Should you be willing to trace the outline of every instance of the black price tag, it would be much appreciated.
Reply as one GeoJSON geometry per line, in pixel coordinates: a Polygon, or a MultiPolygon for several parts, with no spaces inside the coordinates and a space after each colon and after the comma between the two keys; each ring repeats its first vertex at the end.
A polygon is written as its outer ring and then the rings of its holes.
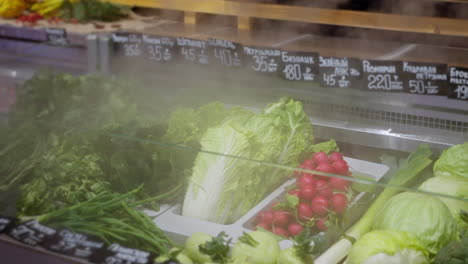
{"type": "Polygon", "coordinates": [[[177,46],[179,51],[179,55],[183,61],[191,63],[199,64],[204,65],[208,65],[211,63],[211,59],[209,49],[206,41],[187,38],[182,37],[178,37],[176,40],[177,46]]]}
{"type": "Polygon", "coordinates": [[[463,100],[468,100],[468,68],[452,67],[450,67],[449,72],[449,81],[450,85],[449,98],[453,98],[463,100]]]}
{"type": "Polygon", "coordinates": [[[175,60],[177,56],[177,48],[175,44],[176,40],[170,37],[160,36],[143,35],[142,38],[145,52],[146,56],[150,61],[158,63],[164,63],[171,62],[175,60]]]}
{"type": "Polygon", "coordinates": [[[298,81],[317,81],[318,77],[319,68],[318,67],[318,53],[296,52],[282,51],[281,56],[282,63],[281,65],[283,78],[287,80],[298,81]]]}
{"type": "Polygon", "coordinates": [[[112,34],[112,38],[114,49],[115,54],[118,56],[126,57],[130,58],[139,57],[143,54],[142,34],[123,32],[116,32],[112,34]]]}
{"type": "Polygon", "coordinates": [[[118,244],[113,244],[105,248],[104,248],[92,254],[89,260],[94,263],[103,264],[152,264],[155,258],[155,254],[141,250],[130,248],[124,247],[118,244]]]}
{"type": "Polygon", "coordinates": [[[383,61],[363,60],[362,64],[365,88],[368,90],[373,91],[401,92],[404,90],[403,79],[401,78],[402,68],[401,62],[391,61],[383,61]]]}
{"type": "Polygon", "coordinates": [[[404,61],[403,66],[405,89],[410,93],[416,94],[439,95],[446,95],[447,93],[446,87],[448,78],[447,75],[447,65],[443,64],[417,63],[419,62],[408,62],[404,61]]]}
{"type": "Polygon", "coordinates": [[[247,68],[256,72],[271,73],[275,73],[279,72],[280,68],[281,58],[282,53],[280,49],[271,48],[253,47],[244,46],[244,53],[247,68]]]}
{"type": "Polygon", "coordinates": [[[6,232],[8,232],[13,225],[14,225],[16,220],[15,219],[10,217],[6,217],[0,216],[0,234],[6,232]]]}
{"type": "Polygon", "coordinates": [[[355,58],[339,57],[333,57],[319,56],[319,64],[320,76],[319,80],[322,87],[345,88],[360,88],[360,82],[362,75],[362,65],[360,60],[355,58]]]}
{"type": "Polygon", "coordinates": [[[65,29],[61,28],[47,28],[46,30],[45,28],[47,39],[47,40],[50,44],[60,46],[68,46],[69,44],[69,42],[67,37],[67,33],[65,29]]]}
{"type": "Polygon", "coordinates": [[[212,63],[220,65],[227,67],[242,67],[242,62],[243,46],[240,44],[232,42],[227,40],[215,39],[209,39],[208,44],[211,49],[214,58],[212,63]]]}
{"type": "Polygon", "coordinates": [[[51,239],[55,235],[57,231],[50,227],[44,225],[35,220],[33,220],[18,225],[14,227],[9,230],[8,235],[16,240],[31,246],[35,246],[39,245],[45,241],[51,239]]]}
{"type": "Polygon", "coordinates": [[[67,255],[75,257],[87,259],[95,252],[99,250],[105,246],[104,242],[100,241],[97,239],[90,238],[86,235],[78,233],[73,232],[68,230],[61,230],[53,237],[51,239],[44,242],[43,245],[46,249],[57,252],[67,255]]]}

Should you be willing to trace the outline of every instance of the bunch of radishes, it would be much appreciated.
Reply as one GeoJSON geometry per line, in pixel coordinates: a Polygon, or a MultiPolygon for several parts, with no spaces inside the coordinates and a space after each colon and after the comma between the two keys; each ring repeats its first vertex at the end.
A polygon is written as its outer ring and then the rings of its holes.
{"type": "MultiPolygon", "coordinates": [[[[293,189],[288,192],[288,196],[294,196],[299,199],[292,199],[298,202],[292,207],[287,205],[287,196],[284,197],[282,202],[273,205],[269,211],[262,212],[257,216],[256,223],[257,226],[285,237],[292,237],[300,233],[306,228],[316,229],[318,231],[327,231],[329,220],[338,218],[344,214],[348,206],[348,202],[351,197],[352,193],[349,189],[350,182],[341,178],[325,176],[297,171],[295,172],[296,182],[293,189]]],[[[347,162],[343,159],[343,155],[338,152],[334,152],[328,155],[324,152],[317,152],[311,158],[303,162],[300,168],[338,175],[351,176],[347,162]]]]}

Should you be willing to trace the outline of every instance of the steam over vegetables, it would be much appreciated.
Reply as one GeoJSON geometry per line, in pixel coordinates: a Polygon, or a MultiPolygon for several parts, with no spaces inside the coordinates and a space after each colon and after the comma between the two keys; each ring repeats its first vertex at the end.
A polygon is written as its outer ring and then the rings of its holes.
{"type": "Polygon", "coordinates": [[[185,197],[182,211],[183,215],[219,223],[231,223],[239,218],[258,203],[269,193],[282,183],[290,175],[277,169],[254,162],[247,161],[244,159],[272,162],[279,164],[296,166],[303,154],[307,152],[313,140],[313,132],[311,124],[303,110],[301,103],[288,98],[281,98],[279,102],[268,105],[263,111],[257,114],[248,111],[235,109],[221,124],[207,129],[200,141],[202,150],[217,153],[221,155],[202,152],[197,155],[193,168],[189,186],[185,197]]]}

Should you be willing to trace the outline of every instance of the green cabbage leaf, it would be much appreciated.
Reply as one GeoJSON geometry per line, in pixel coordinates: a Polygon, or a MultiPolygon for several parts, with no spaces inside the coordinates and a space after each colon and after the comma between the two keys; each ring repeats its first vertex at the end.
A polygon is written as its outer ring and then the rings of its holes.
{"type": "Polygon", "coordinates": [[[453,146],[445,150],[441,155],[439,159],[435,162],[433,170],[435,176],[455,176],[464,177],[468,179],[468,142],[453,146]]]}
{"type": "Polygon", "coordinates": [[[456,240],[458,232],[456,222],[447,206],[438,198],[428,195],[408,192],[404,192],[392,197],[385,205],[376,218],[373,227],[374,230],[391,230],[411,232],[417,236],[430,254],[435,254],[452,240],[456,240]]]}
{"type": "Polygon", "coordinates": [[[347,262],[349,264],[378,264],[382,263],[391,264],[425,264],[429,263],[427,256],[427,252],[422,244],[414,234],[402,231],[384,230],[375,230],[366,234],[355,243],[348,257],[347,262]]]}

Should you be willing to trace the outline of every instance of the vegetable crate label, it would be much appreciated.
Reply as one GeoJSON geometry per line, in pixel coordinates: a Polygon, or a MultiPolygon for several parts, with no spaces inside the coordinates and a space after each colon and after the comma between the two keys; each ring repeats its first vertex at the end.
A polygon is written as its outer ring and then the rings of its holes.
{"type": "Polygon", "coordinates": [[[152,253],[136,249],[124,247],[118,244],[113,244],[105,248],[103,248],[93,253],[90,258],[90,261],[94,263],[105,264],[148,264],[152,263],[155,257],[152,253]]]}
{"type": "Polygon", "coordinates": [[[176,42],[180,58],[184,62],[196,64],[207,65],[211,64],[212,58],[209,46],[208,46],[206,41],[181,37],[177,37],[176,42]]]}
{"type": "Polygon", "coordinates": [[[178,54],[176,45],[176,40],[170,37],[160,36],[142,35],[142,39],[144,48],[145,58],[152,62],[157,63],[165,63],[174,61],[177,57],[178,54]]]}
{"type": "Polygon", "coordinates": [[[251,70],[257,72],[268,73],[272,73],[276,74],[280,70],[281,58],[282,53],[280,49],[268,48],[257,47],[249,46],[244,46],[244,54],[246,62],[245,64],[248,70],[251,70]]]}
{"type": "Polygon", "coordinates": [[[114,52],[117,57],[121,57],[132,58],[139,57],[143,55],[143,44],[142,35],[140,34],[124,32],[116,32],[112,34],[112,39],[114,52]]]}
{"type": "Polygon", "coordinates": [[[339,57],[333,57],[319,56],[319,66],[320,76],[319,80],[322,87],[343,88],[355,88],[357,89],[361,87],[360,83],[362,76],[362,65],[360,60],[355,58],[339,57]]]}
{"type": "Polygon", "coordinates": [[[16,219],[8,217],[2,217],[4,216],[0,217],[0,234],[6,232],[8,232],[10,228],[14,225],[16,219]]]}
{"type": "Polygon", "coordinates": [[[67,255],[75,257],[87,259],[92,255],[92,253],[104,247],[105,243],[96,239],[91,239],[87,236],[83,234],[77,233],[67,230],[61,230],[53,237],[50,240],[44,241],[43,245],[46,249],[57,252],[67,255]]]}
{"type": "Polygon", "coordinates": [[[402,61],[404,83],[406,92],[414,94],[439,95],[448,95],[447,86],[447,65],[443,64],[434,64],[402,61]]]}
{"type": "Polygon", "coordinates": [[[450,87],[449,94],[449,98],[453,98],[463,100],[468,100],[468,68],[452,67],[450,67],[449,72],[449,81],[450,87]]]}
{"type": "Polygon", "coordinates": [[[362,60],[363,77],[363,81],[366,89],[372,91],[400,92],[404,91],[404,83],[401,77],[402,70],[402,66],[401,62],[393,61],[384,61],[366,60],[362,60]]]}
{"type": "Polygon", "coordinates": [[[20,224],[10,229],[10,230],[7,234],[11,237],[21,242],[32,246],[36,246],[41,244],[46,240],[51,239],[55,235],[57,231],[50,227],[44,225],[35,220],[33,220],[22,224],[20,224]]]}
{"type": "Polygon", "coordinates": [[[211,50],[213,58],[213,64],[221,65],[225,67],[233,68],[237,68],[242,66],[243,57],[242,59],[243,51],[243,47],[241,44],[233,42],[227,40],[215,39],[212,38],[208,40],[208,46],[211,47],[211,50]]]}
{"type": "Polygon", "coordinates": [[[282,51],[281,56],[282,63],[281,66],[281,74],[284,79],[294,81],[317,81],[318,77],[319,68],[318,67],[318,53],[302,52],[296,52],[282,51]]]}
{"type": "Polygon", "coordinates": [[[46,34],[48,43],[58,46],[68,46],[69,44],[68,38],[67,37],[67,33],[65,29],[61,28],[49,28],[45,29],[46,34]]]}

